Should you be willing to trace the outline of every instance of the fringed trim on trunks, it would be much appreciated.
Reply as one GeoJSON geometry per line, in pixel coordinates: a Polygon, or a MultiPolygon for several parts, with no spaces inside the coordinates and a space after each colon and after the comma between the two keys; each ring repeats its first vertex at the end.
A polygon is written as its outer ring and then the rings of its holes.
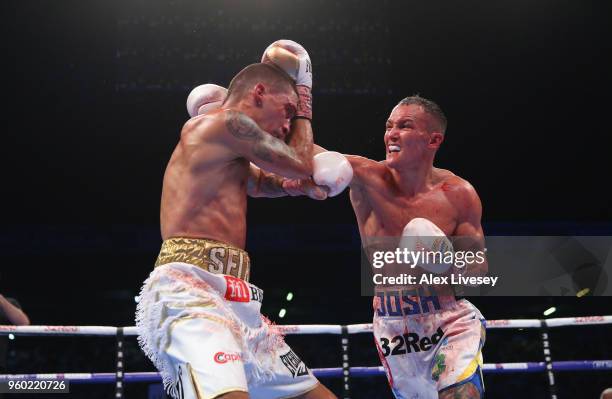
{"type": "Polygon", "coordinates": [[[182,319],[200,317],[217,322],[230,330],[241,347],[243,362],[252,366],[251,372],[247,376],[249,383],[257,384],[271,379],[274,359],[278,359],[277,353],[284,344],[284,337],[280,330],[266,318],[260,315],[262,322],[259,328],[250,328],[238,317],[221,294],[195,274],[170,267],[163,266],[155,269],[144,283],[140,293],[140,300],[137,307],[136,318],[139,345],[161,374],[165,390],[173,397],[177,396],[177,382],[179,377],[170,360],[163,349],[167,347],[170,338],[168,333],[171,329],[171,324],[182,319]],[[193,299],[173,304],[187,307],[176,316],[170,317],[164,314],[164,301],[160,300],[158,290],[166,292],[187,292],[193,299]],[[190,303],[203,301],[211,303],[222,316],[205,313],[189,307],[190,303]]]}

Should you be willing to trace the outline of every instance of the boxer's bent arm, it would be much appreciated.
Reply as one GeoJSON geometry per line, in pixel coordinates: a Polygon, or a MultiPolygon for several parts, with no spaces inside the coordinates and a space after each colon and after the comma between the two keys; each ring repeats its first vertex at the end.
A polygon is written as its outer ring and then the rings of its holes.
{"type": "Polygon", "coordinates": [[[460,210],[458,223],[453,236],[458,237],[453,242],[455,251],[466,251],[475,252],[482,251],[484,262],[480,263],[475,261],[466,265],[466,273],[471,276],[485,276],[488,270],[488,261],[486,257],[484,234],[481,224],[482,206],[480,199],[474,188],[466,182],[464,187],[460,191],[460,196],[458,205],[460,210]]]}
{"type": "MultiPolygon", "coordinates": [[[[251,163],[250,167],[249,178],[247,184],[247,194],[252,197],[258,197],[275,198],[290,195],[283,187],[284,178],[275,174],[265,172],[251,163]]],[[[299,157],[300,151],[303,152],[303,156],[312,158],[312,130],[310,120],[299,118],[292,121],[289,139],[289,145],[295,149],[299,157]]]]}
{"type": "Polygon", "coordinates": [[[1,294],[0,295],[0,308],[7,318],[11,324],[19,326],[25,326],[30,325],[30,321],[27,315],[18,307],[14,305],[1,294]]]}
{"type": "Polygon", "coordinates": [[[271,173],[265,172],[253,164],[250,164],[249,176],[247,182],[247,194],[252,197],[257,198],[276,198],[286,196],[307,196],[316,200],[323,200],[327,198],[327,190],[323,187],[318,186],[310,179],[287,179],[271,173]]]}
{"type": "MultiPolygon", "coordinates": [[[[299,134],[291,134],[291,146],[264,131],[249,117],[243,113],[228,109],[224,114],[225,127],[229,134],[224,136],[226,144],[239,155],[249,160],[261,168],[284,177],[295,178],[308,178],[312,173],[312,153],[308,151],[308,137],[303,137],[299,134]],[[304,158],[306,153],[311,158],[304,158]],[[300,148],[296,152],[297,147],[307,147],[300,148]]],[[[310,134],[310,144],[313,137],[310,134]]]]}
{"type": "Polygon", "coordinates": [[[309,171],[307,177],[312,176],[313,164],[312,160],[313,156],[313,132],[310,120],[303,118],[294,118],[291,123],[291,130],[288,136],[287,141],[288,145],[293,149],[301,160],[304,160],[308,170],[309,171]]]}
{"type": "Polygon", "coordinates": [[[272,198],[287,196],[288,194],[283,188],[283,184],[284,178],[280,176],[271,173],[267,173],[253,164],[250,164],[249,176],[247,182],[247,193],[250,197],[259,198],[259,197],[272,198]]]}

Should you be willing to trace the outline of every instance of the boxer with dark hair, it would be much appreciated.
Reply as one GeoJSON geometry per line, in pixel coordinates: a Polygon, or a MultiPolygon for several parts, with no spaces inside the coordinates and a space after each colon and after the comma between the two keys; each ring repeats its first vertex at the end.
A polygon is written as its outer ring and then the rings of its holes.
{"type": "MultiPolygon", "coordinates": [[[[260,314],[263,291],[249,283],[250,263],[248,254],[245,250],[247,194],[261,195],[266,183],[266,175],[260,168],[283,177],[305,179],[312,175],[312,134],[309,109],[298,103],[304,92],[298,93],[294,82],[282,68],[266,63],[248,65],[235,76],[225,97],[224,89],[210,85],[197,89],[186,103],[192,117],[183,127],[180,140],[171,157],[164,176],[160,214],[163,243],[155,268],[143,285],[137,311],[137,323],[140,345],[161,373],[165,387],[174,398],[221,398],[225,399],[276,398],[333,399],[334,395],[321,385],[296,354],[287,346],[279,330],[260,314]]],[[[311,71],[301,68],[296,81],[312,81],[311,71]]],[[[303,55],[289,52],[283,56],[293,57],[295,66],[305,62],[303,48],[303,55]]],[[[317,188],[319,194],[325,199],[325,191],[317,188]]]]}

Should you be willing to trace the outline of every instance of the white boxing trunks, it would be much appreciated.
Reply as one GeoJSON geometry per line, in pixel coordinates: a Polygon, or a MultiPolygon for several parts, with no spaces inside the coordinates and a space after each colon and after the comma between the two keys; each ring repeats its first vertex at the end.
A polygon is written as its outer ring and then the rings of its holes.
{"type": "Polygon", "coordinates": [[[484,387],[481,371],[482,365],[482,348],[484,344],[486,323],[478,309],[465,299],[456,300],[453,296],[426,296],[422,290],[384,287],[377,290],[374,299],[374,316],[373,329],[378,352],[392,390],[397,399],[437,399],[441,392],[466,383],[473,383],[483,397],[484,387]]]}
{"type": "Polygon", "coordinates": [[[175,398],[209,399],[233,391],[248,392],[251,398],[286,398],[300,395],[315,388],[318,382],[307,367],[285,342],[278,328],[271,324],[260,312],[263,291],[237,276],[248,276],[249,260],[246,252],[223,243],[209,240],[181,238],[173,238],[164,242],[156,267],[145,282],[140,295],[136,318],[140,345],[161,373],[166,390],[175,398]]]}

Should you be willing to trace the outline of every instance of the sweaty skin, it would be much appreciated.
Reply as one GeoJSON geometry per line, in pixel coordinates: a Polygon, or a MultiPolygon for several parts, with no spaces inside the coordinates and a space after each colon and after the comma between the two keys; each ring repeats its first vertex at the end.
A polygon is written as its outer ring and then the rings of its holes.
{"type": "MultiPolygon", "coordinates": [[[[464,236],[469,238],[454,243],[454,250],[484,250],[484,239],[481,224],[482,205],[475,189],[465,180],[446,170],[433,167],[434,156],[444,138],[442,134],[432,129],[432,117],[417,105],[401,105],[394,108],[387,122],[385,136],[386,160],[379,162],[357,156],[347,156],[354,170],[354,176],[350,186],[350,198],[357,220],[363,247],[367,251],[372,237],[396,237],[401,235],[406,224],[416,217],[427,218],[435,224],[448,236],[464,236]]],[[[480,393],[471,382],[446,390],[438,396],[442,399],[452,398],[471,399],[480,398],[480,393]]],[[[486,261],[481,264],[473,263],[467,266],[466,275],[480,275],[486,273],[488,266],[486,261]]],[[[446,285],[436,287],[437,296],[454,296],[452,288],[446,285]]]]}
{"type": "MultiPolygon", "coordinates": [[[[171,157],[164,176],[160,217],[162,238],[181,237],[206,238],[220,241],[244,249],[246,236],[246,196],[277,196],[275,192],[282,191],[282,177],[297,179],[308,179],[312,174],[313,143],[310,120],[300,118],[292,120],[296,114],[298,98],[295,86],[285,91],[270,89],[260,82],[239,99],[232,99],[231,93],[222,108],[218,111],[190,119],[183,127],[180,140],[171,157]]],[[[317,384],[313,389],[294,399],[337,399],[324,385],[317,384]]],[[[235,391],[219,395],[218,399],[249,399],[248,393],[235,391]]]]}
{"type": "MultiPolygon", "coordinates": [[[[364,249],[368,250],[373,237],[400,237],[407,223],[417,217],[426,218],[435,224],[448,236],[468,238],[453,243],[455,251],[484,251],[484,239],[481,223],[482,206],[475,189],[465,180],[446,170],[433,167],[434,156],[445,136],[435,129],[435,121],[419,105],[401,105],[394,108],[388,120],[384,139],[386,151],[386,160],[379,162],[355,155],[346,155],[353,169],[353,179],[350,185],[350,198],[355,212],[364,249]]],[[[311,195],[312,190],[319,188],[309,179],[290,180],[265,174],[265,188],[259,196],[311,195]]],[[[444,391],[439,398],[479,398],[479,392],[471,382],[444,391]]],[[[488,266],[486,262],[468,264],[463,273],[470,275],[481,275],[486,273],[488,266]]],[[[455,296],[451,287],[444,285],[436,288],[436,295],[450,297],[455,296]]],[[[327,150],[315,145],[315,154],[327,150]]]]}
{"type": "MultiPolygon", "coordinates": [[[[363,247],[367,250],[372,237],[399,237],[408,222],[417,217],[428,219],[438,226],[447,236],[468,236],[482,238],[479,213],[480,203],[472,186],[466,181],[444,169],[432,168],[427,184],[421,192],[406,195],[395,183],[385,162],[378,163],[373,161],[348,157],[358,178],[351,183],[350,197],[357,220],[363,247]]],[[[455,242],[455,250],[479,250],[481,246],[459,247],[455,242]]],[[[452,291],[446,292],[438,290],[439,295],[452,295],[452,291]]],[[[479,275],[473,267],[469,269],[471,275],[479,275]]],[[[392,270],[388,270],[393,276],[398,274],[392,270]]]]}
{"type": "Polygon", "coordinates": [[[252,180],[259,178],[258,167],[250,166],[250,162],[268,171],[288,178],[306,178],[312,174],[312,133],[309,120],[297,119],[289,127],[297,106],[297,96],[295,92],[269,94],[261,84],[253,89],[253,93],[234,104],[228,103],[223,109],[208,115],[192,118],[184,125],[179,142],[172,155],[164,175],[160,215],[162,239],[178,236],[215,239],[244,249],[246,233],[246,206],[247,186],[253,186],[252,180]]]}
{"type": "MultiPolygon", "coordinates": [[[[453,236],[470,237],[454,243],[455,250],[467,250],[476,251],[484,249],[484,239],[481,224],[482,207],[479,197],[471,184],[447,170],[433,167],[435,152],[443,140],[443,136],[438,133],[431,133],[432,118],[418,105],[402,105],[394,108],[388,120],[384,138],[386,153],[386,160],[379,162],[353,155],[346,156],[354,169],[354,176],[350,186],[350,197],[357,220],[363,247],[367,250],[372,237],[400,237],[406,224],[416,217],[427,218],[435,224],[449,237],[453,236]],[[395,149],[400,151],[389,151],[395,149]]],[[[487,261],[481,264],[473,263],[466,268],[469,275],[480,275],[486,273],[487,261]]],[[[438,295],[454,295],[449,286],[443,285],[437,291],[438,295]]]]}

